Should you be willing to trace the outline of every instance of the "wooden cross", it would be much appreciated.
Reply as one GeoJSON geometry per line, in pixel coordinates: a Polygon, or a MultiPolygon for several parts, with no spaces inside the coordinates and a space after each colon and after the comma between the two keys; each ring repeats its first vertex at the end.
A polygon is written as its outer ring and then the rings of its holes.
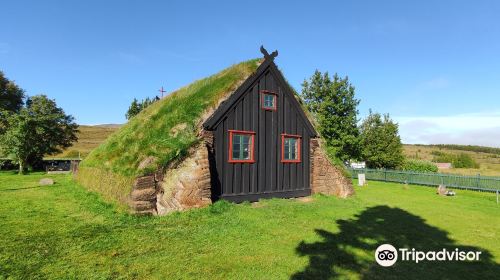
{"type": "Polygon", "coordinates": [[[161,93],[161,97],[163,98],[163,94],[166,92],[163,88],[163,87],[162,85],[161,89],[157,90],[161,93]]]}

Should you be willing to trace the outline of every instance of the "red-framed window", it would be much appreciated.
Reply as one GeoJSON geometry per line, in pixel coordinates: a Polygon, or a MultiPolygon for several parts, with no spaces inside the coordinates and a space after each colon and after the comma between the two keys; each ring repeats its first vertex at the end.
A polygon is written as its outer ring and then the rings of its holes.
{"type": "Polygon", "coordinates": [[[260,91],[261,95],[261,108],[265,110],[277,111],[277,94],[274,92],[273,92],[266,90],[262,90],[260,91]]]}
{"type": "Polygon", "coordinates": [[[251,131],[229,130],[229,155],[228,162],[233,163],[254,163],[255,136],[255,132],[251,131]]]}
{"type": "Polygon", "coordinates": [[[282,137],[281,146],[281,162],[286,163],[297,163],[301,162],[301,137],[300,135],[296,135],[286,134],[284,133],[280,136],[282,137]]]}

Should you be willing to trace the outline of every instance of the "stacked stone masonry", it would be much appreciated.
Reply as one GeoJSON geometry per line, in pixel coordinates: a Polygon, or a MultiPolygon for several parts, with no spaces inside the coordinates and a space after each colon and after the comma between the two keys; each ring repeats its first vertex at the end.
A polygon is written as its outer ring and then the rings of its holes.
{"type": "Polygon", "coordinates": [[[155,175],[148,175],[139,177],[135,180],[132,191],[130,195],[130,206],[132,211],[137,214],[150,214],[154,215],[157,214],[156,207],[157,182],[155,179],[155,175]]]}
{"type": "Polygon", "coordinates": [[[206,206],[212,203],[211,194],[211,180],[208,153],[212,146],[212,134],[203,130],[201,137],[205,140],[198,145],[184,161],[175,168],[169,169],[165,174],[165,179],[160,184],[160,191],[157,195],[157,211],[159,215],[163,215],[172,211],[181,210],[206,206]]]}
{"type": "Polygon", "coordinates": [[[310,155],[311,159],[311,185],[312,193],[320,193],[328,195],[333,195],[344,198],[354,194],[354,190],[351,181],[343,175],[341,171],[332,164],[323,150],[322,150],[318,139],[311,139],[310,142],[311,151],[310,155]]]}

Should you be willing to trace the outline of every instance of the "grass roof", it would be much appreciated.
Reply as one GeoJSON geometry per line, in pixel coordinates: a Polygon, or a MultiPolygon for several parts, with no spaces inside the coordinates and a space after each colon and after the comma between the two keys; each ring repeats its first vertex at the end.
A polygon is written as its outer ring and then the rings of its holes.
{"type": "Polygon", "coordinates": [[[113,134],[102,144],[88,155],[80,166],[87,167],[94,167],[107,170],[127,177],[132,176],[144,175],[166,165],[173,160],[186,154],[189,148],[199,141],[197,135],[201,125],[201,117],[208,109],[216,106],[219,100],[236,89],[244,80],[254,73],[258,66],[258,58],[234,65],[210,77],[197,81],[170,94],[166,97],[148,107],[113,134]],[[141,162],[149,158],[154,161],[145,168],[139,168],[141,162]]]}

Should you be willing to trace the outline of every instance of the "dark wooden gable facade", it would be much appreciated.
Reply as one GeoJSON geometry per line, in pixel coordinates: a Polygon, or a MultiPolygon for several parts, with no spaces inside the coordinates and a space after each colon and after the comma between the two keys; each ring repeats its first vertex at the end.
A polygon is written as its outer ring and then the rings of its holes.
{"type": "Polygon", "coordinates": [[[214,139],[213,152],[210,156],[211,160],[212,190],[213,197],[217,199],[221,198],[236,202],[248,200],[254,201],[260,198],[277,197],[294,197],[305,196],[311,194],[310,181],[311,169],[309,140],[317,135],[315,131],[281,73],[274,63],[275,52],[271,55],[261,48],[266,58],[254,74],[245,81],[214,113],[203,125],[206,130],[213,131],[214,139]]]}

